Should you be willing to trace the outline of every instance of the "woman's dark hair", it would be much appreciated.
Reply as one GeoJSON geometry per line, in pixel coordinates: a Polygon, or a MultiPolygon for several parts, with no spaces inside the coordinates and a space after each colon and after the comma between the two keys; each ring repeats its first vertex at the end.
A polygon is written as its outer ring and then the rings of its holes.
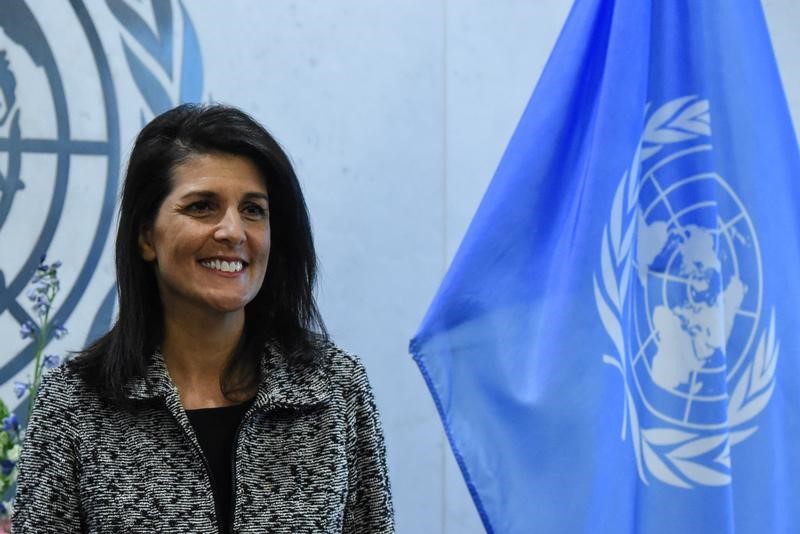
{"type": "Polygon", "coordinates": [[[163,339],[163,313],[153,266],[142,258],[138,240],[140,233],[152,226],[162,203],[172,189],[172,176],[176,167],[198,155],[221,153],[245,157],[256,165],[265,181],[269,193],[271,238],[270,256],[264,282],[256,297],[246,306],[244,334],[221,380],[224,395],[251,390],[260,382],[259,363],[265,342],[275,343],[297,364],[309,364],[316,358],[315,339],[328,336],[313,296],[317,265],[307,208],[295,173],[286,154],[270,134],[246,113],[230,106],[185,104],[159,115],[143,128],[137,138],[130,157],[123,187],[116,244],[116,264],[119,316],[111,330],[82,352],[73,362],[86,381],[99,389],[111,400],[125,403],[125,386],[131,378],[144,376],[148,362],[163,339]]]}

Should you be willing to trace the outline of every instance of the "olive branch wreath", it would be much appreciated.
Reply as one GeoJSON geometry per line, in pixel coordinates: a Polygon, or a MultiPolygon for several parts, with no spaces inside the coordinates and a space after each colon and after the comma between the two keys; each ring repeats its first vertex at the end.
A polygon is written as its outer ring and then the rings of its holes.
{"type": "MultiPolygon", "coordinates": [[[[155,32],[150,26],[126,0],[106,0],[106,5],[125,31],[122,41],[124,54],[133,79],[147,106],[150,116],[155,116],[182,102],[198,102],[202,96],[203,73],[199,42],[195,28],[184,5],[181,0],[150,0],[149,4],[154,16],[155,32]],[[175,21],[173,6],[177,6],[180,13],[179,21],[175,21]],[[179,53],[176,59],[175,41],[181,37],[179,53]]],[[[142,121],[147,122],[143,112],[142,121]]]]}
{"type": "Polygon", "coordinates": [[[693,488],[692,484],[720,486],[730,484],[730,447],[744,440],[757,430],[757,426],[745,425],[765,408],[774,390],[774,379],[780,346],[775,334],[775,314],[773,309],[768,327],[762,332],[753,357],[736,383],[728,400],[727,419],[728,429],[714,432],[689,432],[668,427],[645,428],[640,424],[636,404],[628,383],[626,344],[624,340],[622,324],[623,311],[627,304],[634,260],[632,254],[637,225],[638,185],[641,164],[660,151],[665,145],[711,136],[709,101],[693,96],[686,96],[667,102],[650,115],[630,166],[624,173],[613,198],[609,223],[604,227],[601,248],[601,277],[593,276],[594,296],[601,320],[616,349],[617,356],[603,354],[603,362],[616,367],[622,377],[625,394],[621,435],[623,441],[629,424],[638,473],[644,483],[649,484],[646,471],[662,482],[684,488],[693,488]]]}
{"type": "MultiPolygon", "coordinates": [[[[121,40],[126,61],[134,82],[143,98],[147,109],[140,110],[140,121],[143,126],[151,118],[170,109],[181,102],[198,102],[202,99],[203,85],[203,73],[201,52],[197,33],[182,0],[150,0],[149,4],[155,23],[155,31],[126,0],[106,0],[106,5],[124,31],[121,40]],[[179,21],[175,21],[173,14],[177,5],[180,15],[179,21]],[[177,61],[175,42],[180,36],[180,45],[177,61]]],[[[105,295],[91,324],[87,345],[98,335],[108,330],[112,323],[116,298],[116,287],[113,283],[105,295]]]]}

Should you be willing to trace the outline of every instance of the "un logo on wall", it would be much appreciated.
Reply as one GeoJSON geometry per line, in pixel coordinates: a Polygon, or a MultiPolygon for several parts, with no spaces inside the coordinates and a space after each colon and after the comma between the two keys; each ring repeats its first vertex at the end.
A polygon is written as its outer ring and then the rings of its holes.
{"type": "Polygon", "coordinates": [[[595,278],[595,297],[601,319],[618,353],[604,356],[604,361],[616,367],[623,376],[626,403],[623,429],[630,428],[640,477],[647,483],[650,476],[671,485],[688,488],[697,485],[725,485],[731,483],[730,448],[757,431],[752,419],[765,407],[772,393],[779,348],[775,333],[774,313],[767,318],[762,315],[762,265],[757,235],[744,204],[714,167],[709,102],[690,95],[668,102],[649,115],[634,161],[618,185],[601,247],[600,276],[595,278]]]}
{"type": "Polygon", "coordinates": [[[5,344],[0,360],[0,393],[9,404],[15,399],[9,392],[16,377],[24,380],[34,347],[18,336],[20,325],[32,316],[23,292],[43,254],[62,261],[61,288],[52,319],[59,323],[70,323],[70,331],[83,339],[69,339],[73,351],[108,327],[115,302],[111,246],[120,172],[120,142],[151,117],[184,101],[200,101],[202,88],[202,71],[198,39],[186,10],[179,0],[143,3],[109,0],[89,11],[81,0],[66,2],[31,2],[8,0],[0,13],[0,251],[0,334],[5,344]],[[115,21],[116,53],[108,54],[93,18],[104,7],[103,15],[115,21]],[[112,72],[126,72],[126,77],[112,79],[112,72]],[[134,129],[124,133],[125,116],[134,129]]]}

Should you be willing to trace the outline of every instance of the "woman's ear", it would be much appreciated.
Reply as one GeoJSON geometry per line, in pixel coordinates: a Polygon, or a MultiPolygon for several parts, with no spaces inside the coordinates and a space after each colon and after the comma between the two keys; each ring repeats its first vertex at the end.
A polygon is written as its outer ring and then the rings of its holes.
{"type": "Polygon", "coordinates": [[[156,253],[155,249],[152,245],[150,235],[151,231],[141,231],[138,238],[138,242],[141,256],[146,262],[151,262],[156,260],[156,253]]]}

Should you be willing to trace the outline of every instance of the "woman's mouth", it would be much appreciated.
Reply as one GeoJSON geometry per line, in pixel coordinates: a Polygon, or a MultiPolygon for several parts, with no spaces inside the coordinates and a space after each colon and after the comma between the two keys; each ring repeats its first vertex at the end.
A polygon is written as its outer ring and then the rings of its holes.
{"type": "Polygon", "coordinates": [[[234,273],[242,271],[246,267],[247,263],[239,260],[229,261],[216,259],[200,260],[200,264],[206,268],[223,272],[234,273]]]}

